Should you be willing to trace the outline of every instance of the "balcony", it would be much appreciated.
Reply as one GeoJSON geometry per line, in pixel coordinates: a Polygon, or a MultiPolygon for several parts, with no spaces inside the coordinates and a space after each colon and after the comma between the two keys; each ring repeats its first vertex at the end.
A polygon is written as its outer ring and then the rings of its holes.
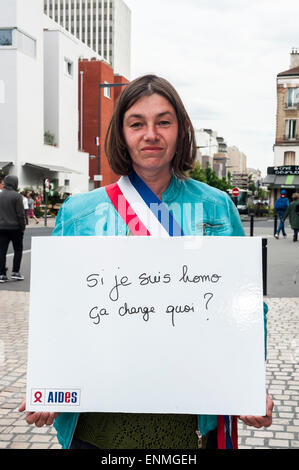
{"type": "Polygon", "coordinates": [[[277,137],[276,142],[275,140],[275,145],[286,145],[284,146],[298,145],[299,143],[299,136],[297,133],[295,137],[289,137],[288,135],[284,135],[281,137],[277,137]]]}
{"type": "Polygon", "coordinates": [[[284,103],[284,109],[287,110],[298,110],[299,108],[299,103],[294,103],[292,104],[288,103],[284,103]]]}

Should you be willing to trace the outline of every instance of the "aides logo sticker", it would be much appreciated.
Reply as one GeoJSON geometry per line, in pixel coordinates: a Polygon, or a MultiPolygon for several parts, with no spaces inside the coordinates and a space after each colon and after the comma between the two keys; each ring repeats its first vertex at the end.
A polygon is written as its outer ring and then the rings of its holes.
{"type": "Polygon", "coordinates": [[[80,403],[80,389],[31,389],[31,405],[60,405],[78,406],[80,403]]]}

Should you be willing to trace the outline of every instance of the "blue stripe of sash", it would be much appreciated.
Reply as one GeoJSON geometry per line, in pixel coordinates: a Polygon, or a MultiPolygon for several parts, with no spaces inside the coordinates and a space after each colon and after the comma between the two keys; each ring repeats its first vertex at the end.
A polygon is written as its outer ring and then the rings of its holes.
{"type": "Polygon", "coordinates": [[[226,432],[225,434],[226,438],[226,449],[233,449],[233,446],[231,437],[230,424],[230,420],[229,416],[224,416],[226,432]]]}
{"type": "Polygon", "coordinates": [[[134,170],[128,176],[131,183],[140,195],[146,204],[170,236],[184,236],[183,230],[179,225],[174,218],[172,214],[167,207],[146,184],[137,174],[134,170]]]}

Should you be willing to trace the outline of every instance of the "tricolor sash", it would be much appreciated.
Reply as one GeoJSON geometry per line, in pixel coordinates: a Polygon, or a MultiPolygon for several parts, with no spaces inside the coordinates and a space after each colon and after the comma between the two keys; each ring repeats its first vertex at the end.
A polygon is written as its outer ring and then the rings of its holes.
{"type": "MultiPolygon", "coordinates": [[[[167,207],[133,170],[129,176],[122,176],[117,183],[105,187],[108,196],[113,205],[118,213],[124,221],[133,235],[140,236],[173,237],[171,236],[184,236],[183,231],[167,207]]],[[[237,418],[228,416],[218,416],[217,421],[217,440],[219,449],[238,449],[237,418]]]]}
{"type": "Polygon", "coordinates": [[[177,236],[184,236],[183,231],[167,207],[153,192],[135,172],[131,172],[129,176],[125,177],[121,177],[117,183],[107,186],[106,189],[108,196],[115,208],[133,234],[139,236],[160,236],[164,237],[177,236]]]}

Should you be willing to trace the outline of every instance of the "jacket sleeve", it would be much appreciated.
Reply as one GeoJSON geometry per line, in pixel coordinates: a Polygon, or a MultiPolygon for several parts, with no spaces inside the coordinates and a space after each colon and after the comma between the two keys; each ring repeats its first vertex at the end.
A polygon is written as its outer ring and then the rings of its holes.
{"type": "Polygon", "coordinates": [[[24,231],[26,226],[25,212],[24,207],[22,196],[19,194],[17,195],[16,204],[16,214],[18,221],[20,227],[22,231],[24,231]]]}
{"type": "Polygon", "coordinates": [[[286,220],[289,214],[290,210],[290,205],[289,205],[284,213],[283,218],[284,222],[286,220]]]}
{"type": "Polygon", "coordinates": [[[67,218],[65,215],[65,210],[71,199],[71,196],[64,201],[64,202],[60,208],[60,209],[57,215],[56,220],[55,227],[52,233],[52,236],[63,236],[64,234],[64,229],[67,218]]]}

